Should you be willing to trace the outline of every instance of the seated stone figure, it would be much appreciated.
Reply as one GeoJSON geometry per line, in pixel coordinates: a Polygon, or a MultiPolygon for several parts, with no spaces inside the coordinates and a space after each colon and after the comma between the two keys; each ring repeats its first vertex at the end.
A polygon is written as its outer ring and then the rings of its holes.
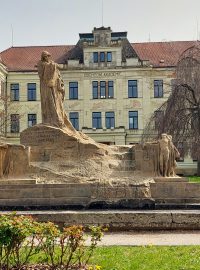
{"type": "Polygon", "coordinates": [[[29,164],[29,159],[28,148],[22,145],[17,145],[4,143],[0,143],[0,178],[10,178],[25,177],[28,170],[29,164]]]}

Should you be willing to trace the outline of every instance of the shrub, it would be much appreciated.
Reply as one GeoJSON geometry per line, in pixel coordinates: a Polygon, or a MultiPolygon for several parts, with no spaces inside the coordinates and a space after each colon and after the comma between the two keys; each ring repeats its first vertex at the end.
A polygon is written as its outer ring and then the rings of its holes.
{"type": "Polygon", "coordinates": [[[4,266],[7,270],[11,266],[16,266],[19,270],[24,265],[28,263],[31,256],[32,256],[40,251],[40,240],[37,233],[40,226],[40,224],[34,220],[31,216],[18,216],[14,213],[8,215],[1,215],[0,218],[0,267],[4,266]]]}
{"type": "Polygon", "coordinates": [[[4,269],[9,270],[14,268],[17,269],[25,269],[24,266],[28,265],[32,257],[37,254],[43,254],[45,257],[50,269],[82,269],[99,270],[100,266],[88,266],[89,261],[98,243],[102,239],[104,228],[95,226],[89,227],[89,234],[86,234],[84,227],[75,225],[68,227],[64,227],[62,231],[58,228],[58,226],[51,222],[44,223],[40,223],[36,221],[30,216],[17,215],[16,213],[12,213],[12,214],[0,216],[0,269],[4,269]],[[90,245],[86,245],[86,240],[90,237],[90,245]]]}

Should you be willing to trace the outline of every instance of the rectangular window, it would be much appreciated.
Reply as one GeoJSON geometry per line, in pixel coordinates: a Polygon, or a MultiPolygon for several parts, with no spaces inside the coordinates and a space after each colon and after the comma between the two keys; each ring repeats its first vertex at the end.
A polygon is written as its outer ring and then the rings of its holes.
{"type": "Polygon", "coordinates": [[[36,101],[36,83],[29,83],[27,84],[28,92],[28,101],[36,101]]]}
{"type": "Polygon", "coordinates": [[[10,129],[11,133],[19,133],[20,129],[19,114],[11,114],[10,117],[11,131],[10,129]]]}
{"type": "Polygon", "coordinates": [[[37,124],[37,118],[36,114],[28,114],[28,127],[31,127],[37,124]]]}
{"type": "Polygon", "coordinates": [[[92,127],[95,128],[99,129],[102,128],[101,112],[93,112],[92,115],[92,127]]]}
{"type": "Polygon", "coordinates": [[[138,111],[129,111],[129,129],[138,129],[138,111]]]}
{"type": "Polygon", "coordinates": [[[69,99],[78,99],[78,82],[69,82],[69,99]]]}
{"type": "Polygon", "coordinates": [[[154,80],[154,98],[162,98],[163,96],[163,80],[154,80]]]}
{"type": "Polygon", "coordinates": [[[105,62],[105,52],[100,52],[100,62],[105,62]]]}
{"type": "Polygon", "coordinates": [[[92,84],[92,91],[93,99],[98,99],[98,81],[93,81],[92,84]]]}
{"type": "Polygon", "coordinates": [[[107,52],[107,62],[112,62],[112,52],[107,52]]]}
{"type": "Polygon", "coordinates": [[[114,86],[113,81],[108,81],[108,98],[113,98],[114,96],[114,86]]]}
{"type": "Polygon", "coordinates": [[[10,100],[13,101],[19,101],[19,84],[17,83],[15,84],[11,84],[10,89],[10,100]]]}
{"type": "Polygon", "coordinates": [[[79,130],[79,113],[77,112],[70,112],[69,114],[69,118],[73,126],[76,130],[79,130]]]}
{"type": "Polygon", "coordinates": [[[100,81],[100,98],[106,98],[106,82],[104,81],[100,81]]]}
{"type": "Polygon", "coordinates": [[[98,52],[93,52],[93,61],[94,63],[98,63],[98,52]]]}
{"type": "Polygon", "coordinates": [[[128,98],[136,98],[138,97],[138,93],[137,80],[129,80],[128,83],[128,98]]]}
{"type": "Polygon", "coordinates": [[[106,112],[105,116],[106,118],[106,128],[114,128],[115,126],[115,117],[114,112],[106,112]]]}

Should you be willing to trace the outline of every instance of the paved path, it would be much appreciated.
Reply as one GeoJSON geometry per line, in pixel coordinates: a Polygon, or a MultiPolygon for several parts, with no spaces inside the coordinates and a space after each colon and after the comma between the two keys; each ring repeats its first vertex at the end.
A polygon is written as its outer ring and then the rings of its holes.
{"type": "Polygon", "coordinates": [[[160,245],[158,246],[167,245],[200,245],[200,231],[167,231],[147,232],[143,232],[139,231],[141,232],[133,232],[109,233],[105,234],[102,241],[100,245],[110,246],[115,245],[131,246],[152,245],[160,245]]]}

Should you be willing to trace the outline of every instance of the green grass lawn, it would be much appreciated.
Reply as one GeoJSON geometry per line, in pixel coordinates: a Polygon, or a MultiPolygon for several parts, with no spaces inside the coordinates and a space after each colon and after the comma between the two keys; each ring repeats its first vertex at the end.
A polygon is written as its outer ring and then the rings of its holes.
{"type": "MultiPolygon", "coordinates": [[[[128,247],[117,246],[107,247],[97,247],[94,252],[89,264],[101,266],[101,270],[200,270],[200,246],[152,246],[148,246],[128,247]]],[[[39,253],[30,258],[29,264],[38,264],[42,263],[44,264],[48,263],[48,260],[44,254],[45,253],[39,253]]]]}
{"type": "Polygon", "coordinates": [[[200,183],[200,177],[196,176],[189,176],[191,177],[187,177],[189,178],[189,182],[191,182],[200,183]]]}
{"type": "Polygon", "coordinates": [[[94,256],[92,260],[93,263],[102,266],[102,270],[195,270],[200,270],[200,246],[187,246],[167,247],[155,246],[133,247],[100,247],[96,249],[94,256]]]}

